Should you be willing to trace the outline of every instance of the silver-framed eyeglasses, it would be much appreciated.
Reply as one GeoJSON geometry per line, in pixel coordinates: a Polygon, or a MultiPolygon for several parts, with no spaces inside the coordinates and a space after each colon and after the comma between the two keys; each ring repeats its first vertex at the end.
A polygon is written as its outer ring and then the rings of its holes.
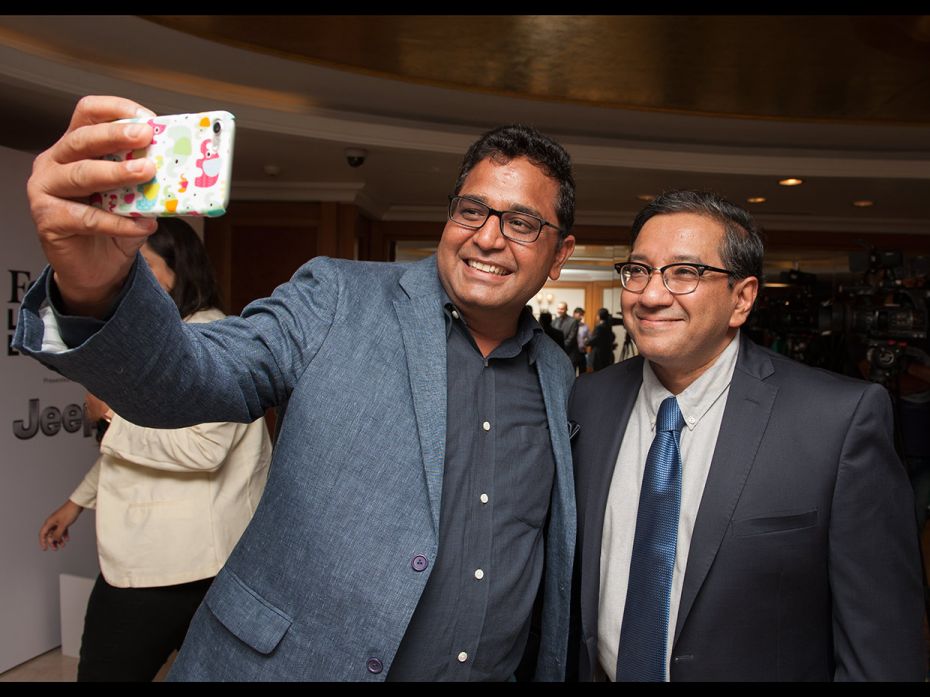
{"type": "Polygon", "coordinates": [[[722,273],[732,276],[733,272],[726,269],[695,263],[672,263],[659,268],[636,262],[615,263],[615,268],[620,275],[621,283],[624,289],[637,294],[644,292],[653,274],[657,272],[661,275],[664,286],[671,294],[678,295],[688,294],[694,292],[698,286],[704,274],[708,271],[722,273]]]}
{"type": "Polygon", "coordinates": [[[503,211],[497,210],[478,200],[463,196],[449,195],[448,219],[461,226],[471,229],[480,229],[492,214],[498,217],[501,234],[506,238],[522,244],[536,242],[543,228],[548,226],[560,231],[560,227],[532,214],[515,210],[503,211]]]}

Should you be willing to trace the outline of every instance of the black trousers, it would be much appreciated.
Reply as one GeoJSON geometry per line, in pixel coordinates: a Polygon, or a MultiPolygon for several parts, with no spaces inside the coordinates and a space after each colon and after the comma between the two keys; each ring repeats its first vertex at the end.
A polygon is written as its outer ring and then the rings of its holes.
{"type": "Polygon", "coordinates": [[[209,578],[179,585],[147,588],[119,588],[109,585],[99,574],[88,602],[78,668],[78,681],[151,681],[174,650],[180,648],[192,618],[214,578],[209,578]]]}

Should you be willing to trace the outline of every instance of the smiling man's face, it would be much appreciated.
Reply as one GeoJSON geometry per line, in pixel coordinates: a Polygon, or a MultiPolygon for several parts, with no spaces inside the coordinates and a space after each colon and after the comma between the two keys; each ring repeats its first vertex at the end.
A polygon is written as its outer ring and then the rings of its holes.
{"type": "MultiPolygon", "coordinates": [[[[632,337],[640,354],[650,361],[657,375],[668,388],[672,384],[680,386],[689,384],[707,369],[725,348],[747,318],[759,284],[755,278],[740,279],[730,285],[726,274],[707,271],[692,294],[674,295],[668,291],[657,273],[653,274],[642,294],[623,290],[621,300],[625,327],[632,337]]],[[[721,252],[724,234],[723,225],[708,217],[690,213],[671,213],[651,217],[642,228],[631,251],[630,260],[658,268],[670,263],[688,262],[724,268],[721,252]]]]}
{"type": "MultiPolygon", "coordinates": [[[[538,292],[548,278],[555,280],[574,247],[574,237],[568,236],[559,246],[559,232],[546,225],[534,243],[523,244],[509,240],[501,235],[499,218],[492,214],[482,227],[476,230],[464,227],[451,221],[447,222],[437,253],[439,277],[452,302],[462,311],[468,321],[487,323],[514,323],[527,302],[538,292]]],[[[556,203],[559,184],[524,157],[518,157],[502,165],[489,158],[478,163],[467,176],[458,195],[478,200],[495,209],[504,211],[518,209],[557,224],[556,203]]]]}

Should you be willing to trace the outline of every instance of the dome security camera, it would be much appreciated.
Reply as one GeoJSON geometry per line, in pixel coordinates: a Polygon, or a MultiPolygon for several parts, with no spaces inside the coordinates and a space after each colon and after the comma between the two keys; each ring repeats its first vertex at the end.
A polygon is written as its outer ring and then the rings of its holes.
{"type": "Polygon", "coordinates": [[[357,168],[363,165],[368,155],[368,151],[360,148],[346,148],[344,152],[347,164],[351,167],[357,168]]]}

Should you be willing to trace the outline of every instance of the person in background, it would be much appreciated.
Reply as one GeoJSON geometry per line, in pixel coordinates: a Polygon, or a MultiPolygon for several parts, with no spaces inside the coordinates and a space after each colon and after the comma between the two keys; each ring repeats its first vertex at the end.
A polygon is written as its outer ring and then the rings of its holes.
{"type": "Polygon", "coordinates": [[[897,404],[898,410],[901,454],[909,473],[915,498],[918,532],[922,534],[926,523],[930,504],[930,356],[920,348],[908,346],[905,350],[906,362],[904,371],[898,378],[897,404]]]}
{"type": "MultiPolygon", "coordinates": [[[[85,508],[96,508],[96,530],[100,571],[88,603],[78,669],[78,681],[151,681],[173,651],[180,648],[193,614],[254,513],[266,480],[272,447],[263,417],[248,424],[224,422],[161,430],[140,427],[124,419],[90,393],[86,400],[89,417],[106,424],[98,459],[69,499],[44,522],[38,535],[42,550],[58,550],[67,543],[70,527],[85,508]]],[[[195,232],[184,221],[160,218],[157,229],[140,251],[159,284],[172,297],[186,323],[205,323],[224,317],[208,256],[195,232]]]]}
{"type": "Polygon", "coordinates": [[[564,350],[564,336],[563,332],[553,326],[553,318],[550,312],[546,311],[541,311],[539,317],[539,323],[542,327],[544,332],[548,336],[564,350]]]}
{"type": "Polygon", "coordinates": [[[606,308],[601,308],[597,311],[598,321],[586,342],[587,346],[591,347],[591,365],[593,371],[598,371],[614,363],[613,350],[616,344],[616,336],[611,327],[610,314],[606,308]]]}
{"type": "Polygon", "coordinates": [[[590,334],[590,330],[588,326],[584,321],[585,311],[580,307],[576,307],[573,312],[573,316],[578,323],[577,344],[578,350],[576,356],[576,368],[579,375],[587,372],[589,359],[588,348],[586,342],[590,334]]]}
{"type": "Polygon", "coordinates": [[[558,302],[556,310],[556,316],[552,323],[555,328],[562,332],[564,337],[563,346],[573,365],[577,363],[578,345],[577,337],[578,331],[578,321],[573,317],[568,315],[568,307],[566,302],[558,302]]]}

